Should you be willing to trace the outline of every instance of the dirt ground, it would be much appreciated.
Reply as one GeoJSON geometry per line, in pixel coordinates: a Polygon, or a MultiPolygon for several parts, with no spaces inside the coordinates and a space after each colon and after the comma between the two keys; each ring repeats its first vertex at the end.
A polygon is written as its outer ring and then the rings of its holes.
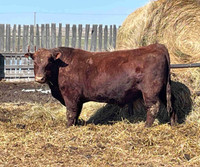
{"type": "Polygon", "coordinates": [[[34,82],[6,82],[0,81],[0,103],[4,103],[7,102],[7,103],[11,102],[15,103],[17,102],[21,102],[38,103],[36,102],[42,103],[46,103],[50,101],[57,102],[57,100],[53,98],[51,94],[47,84],[41,84],[34,82]]]}

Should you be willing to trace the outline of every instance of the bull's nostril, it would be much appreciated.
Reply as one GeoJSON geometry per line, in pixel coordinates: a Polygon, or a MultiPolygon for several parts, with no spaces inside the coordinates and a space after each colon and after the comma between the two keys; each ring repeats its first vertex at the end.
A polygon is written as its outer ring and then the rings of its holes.
{"type": "Polygon", "coordinates": [[[38,82],[45,82],[45,77],[35,77],[35,81],[38,82]]]}

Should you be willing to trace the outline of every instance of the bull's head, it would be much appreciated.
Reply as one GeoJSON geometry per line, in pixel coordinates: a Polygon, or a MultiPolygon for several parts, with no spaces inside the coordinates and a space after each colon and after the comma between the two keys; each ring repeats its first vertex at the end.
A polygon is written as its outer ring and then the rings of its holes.
{"type": "Polygon", "coordinates": [[[50,75],[51,71],[52,65],[54,62],[56,60],[60,58],[62,54],[61,52],[51,49],[46,49],[42,48],[37,51],[35,49],[35,53],[30,53],[28,48],[28,53],[25,54],[25,57],[31,57],[34,61],[34,67],[35,81],[41,83],[45,83],[47,80],[48,75],[50,75]]]}

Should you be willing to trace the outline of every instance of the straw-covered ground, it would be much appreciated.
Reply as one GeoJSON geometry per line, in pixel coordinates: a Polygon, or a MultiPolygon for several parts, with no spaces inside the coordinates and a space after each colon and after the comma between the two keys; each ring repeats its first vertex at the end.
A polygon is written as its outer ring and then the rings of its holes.
{"type": "MultiPolygon", "coordinates": [[[[80,125],[68,128],[65,127],[65,107],[58,103],[52,98],[50,94],[45,94],[46,87],[33,83],[10,83],[0,82],[0,97],[1,101],[0,108],[0,166],[4,166],[8,167],[19,166],[89,166],[93,167],[98,166],[147,166],[151,167],[158,166],[200,166],[200,97],[194,95],[191,89],[193,104],[190,112],[186,114],[186,121],[174,127],[170,127],[167,123],[163,124],[157,120],[151,128],[144,128],[145,115],[140,113],[135,115],[129,119],[126,113],[126,107],[122,109],[116,109],[116,106],[111,106],[103,104],[90,102],[85,104],[80,119],[80,125]]],[[[199,75],[190,83],[199,89],[199,75]]],[[[185,104],[183,97],[180,92],[181,101],[185,104]]],[[[184,111],[184,109],[180,109],[179,112],[184,111]]],[[[181,89],[174,92],[178,93],[181,89]]]]}

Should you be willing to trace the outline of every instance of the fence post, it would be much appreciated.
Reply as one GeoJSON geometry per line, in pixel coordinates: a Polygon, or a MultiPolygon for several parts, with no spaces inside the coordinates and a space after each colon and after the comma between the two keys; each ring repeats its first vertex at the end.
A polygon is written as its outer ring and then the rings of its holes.
{"type": "Polygon", "coordinates": [[[18,25],[18,37],[17,48],[17,52],[20,52],[21,47],[20,49],[21,45],[20,46],[21,42],[21,25],[18,25]]]}
{"type": "Polygon", "coordinates": [[[23,47],[22,51],[25,52],[27,52],[28,44],[28,38],[29,26],[28,25],[24,25],[23,28],[23,47]]]}
{"type": "Polygon", "coordinates": [[[93,26],[91,34],[91,49],[90,50],[92,51],[96,51],[97,39],[97,25],[93,25],[93,26]]]}
{"type": "Polygon", "coordinates": [[[108,26],[106,25],[104,29],[104,50],[107,51],[108,37],[108,26]]]}
{"type": "Polygon", "coordinates": [[[4,51],[4,33],[5,29],[4,24],[0,24],[0,51],[4,51]]]}
{"type": "Polygon", "coordinates": [[[56,25],[57,24],[53,23],[51,25],[51,48],[55,48],[56,46],[56,25]]]}
{"type": "Polygon", "coordinates": [[[33,52],[34,52],[34,25],[30,25],[30,51],[33,52]]]}
{"type": "Polygon", "coordinates": [[[86,24],[85,31],[85,36],[84,49],[87,50],[88,50],[88,46],[89,36],[90,25],[88,24],[86,24]]]}
{"type": "Polygon", "coordinates": [[[78,48],[82,49],[81,48],[82,40],[82,25],[80,23],[78,26],[78,48]]]}
{"type": "Polygon", "coordinates": [[[11,32],[10,28],[11,30],[10,24],[6,24],[6,52],[10,52],[10,48],[11,36],[11,32]]]}
{"type": "Polygon", "coordinates": [[[117,30],[116,25],[114,25],[113,30],[113,48],[115,49],[116,48],[116,44],[117,34],[117,30]]]}
{"type": "Polygon", "coordinates": [[[41,26],[41,48],[45,48],[46,47],[45,36],[45,27],[43,23],[41,26]]]}
{"type": "Polygon", "coordinates": [[[60,22],[59,26],[58,37],[58,47],[61,47],[62,45],[62,24],[60,22]]]}
{"type": "Polygon", "coordinates": [[[50,47],[50,28],[49,24],[46,24],[46,48],[49,49],[50,47]]]}
{"type": "Polygon", "coordinates": [[[36,49],[39,49],[40,47],[40,38],[39,29],[39,25],[37,23],[36,28],[36,49]]]}
{"type": "Polygon", "coordinates": [[[71,45],[74,49],[76,46],[76,25],[73,25],[72,30],[72,43],[71,45]]]}
{"type": "Polygon", "coordinates": [[[65,46],[68,47],[69,47],[69,39],[70,25],[68,24],[66,24],[65,31],[65,46]]]}
{"type": "Polygon", "coordinates": [[[99,51],[102,51],[102,25],[99,25],[99,36],[98,40],[99,38],[98,43],[98,47],[99,51]]]}
{"type": "Polygon", "coordinates": [[[15,52],[16,50],[16,24],[14,24],[12,34],[12,52],[15,52]]]}
{"type": "Polygon", "coordinates": [[[110,29],[109,38],[109,47],[112,47],[112,37],[113,39],[112,32],[112,25],[110,25],[110,29]]]}

